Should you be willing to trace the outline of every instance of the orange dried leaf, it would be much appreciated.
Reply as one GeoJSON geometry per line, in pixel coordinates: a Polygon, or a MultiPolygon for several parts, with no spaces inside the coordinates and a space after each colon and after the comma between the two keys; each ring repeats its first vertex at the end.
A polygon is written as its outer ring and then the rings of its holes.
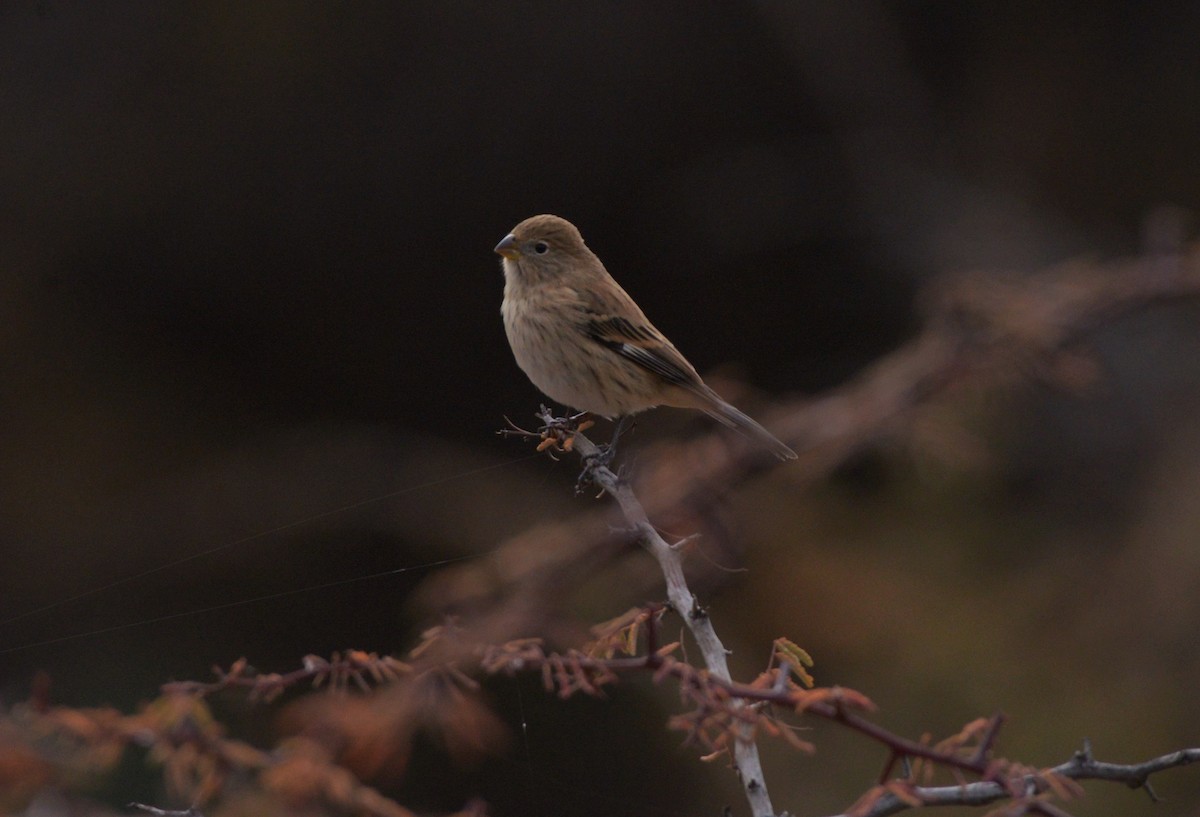
{"type": "Polygon", "coordinates": [[[780,735],[794,748],[809,754],[814,754],[816,750],[815,745],[798,737],[795,729],[784,724],[780,735]]]}
{"type": "Polygon", "coordinates": [[[863,711],[875,711],[877,707],[870,699],[858,691],[846,688],[836,688],[840,696],[841,704],[863,711]]]}
{"type": "Polygon", "coordinates": [[[992,721],[986,718],[978,718],[963,726],[958,733],[943,740],[937,744],[937,748],[941,751],[947,752],[979,739],[986,732],[992,721]]]}
{"type": "Polygon", "coordinates": [[[681,642],[675,641],[660,647],[654,654],[660,657],[665,657],[678,650],[681,646],[681,642]]]}

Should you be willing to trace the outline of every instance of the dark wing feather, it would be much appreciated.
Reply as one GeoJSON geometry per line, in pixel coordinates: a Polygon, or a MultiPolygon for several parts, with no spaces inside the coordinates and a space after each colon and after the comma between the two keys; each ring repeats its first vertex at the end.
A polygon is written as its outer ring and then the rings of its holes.
{"type": "Polygon", "coordinates": [[[699,377],[677,350],[650,324],[635,324],[623,317],[593,315],[585,325],[584,330],[587,336],[598,343],[659,376],[668,382],[691,389],[696,388],[700,383],[699,377]]]}

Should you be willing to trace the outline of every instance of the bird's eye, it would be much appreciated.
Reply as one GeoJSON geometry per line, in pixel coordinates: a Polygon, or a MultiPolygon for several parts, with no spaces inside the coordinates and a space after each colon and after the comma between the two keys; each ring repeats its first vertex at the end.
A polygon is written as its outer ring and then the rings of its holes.
{"type": "Polygon", "coordinates": [[[549,250],[549,246],[545,241],[540,241],[535,244],[533,248],[536,254],[544,254],[549,250]]]}

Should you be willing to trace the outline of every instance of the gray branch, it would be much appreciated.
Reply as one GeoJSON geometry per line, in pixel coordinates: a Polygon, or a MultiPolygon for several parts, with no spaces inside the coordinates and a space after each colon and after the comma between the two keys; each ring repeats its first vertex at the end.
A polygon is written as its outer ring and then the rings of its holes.
{"type": "MultiPolygon", "coordinates": [[[[1184,749],[1139,763],[1127,765],[1097,761],[1092,757],[1090,745],[1086,742],[1083,749],[1066,762],[1047,770],[1030,773],[1004,782],[983,781],[962,785],[934,787],[913,787],[908,791],[925,806],[961,805],[980,806],[1013,797],[1013,790],[1037,794],[1049,788],[1044,777],[1051,774],[1074,780],[1100,780],[1124,783],[1132,788],[1145,788],[1153,800],[1157,798],[1149,782],[1151,775],[1167,769],[1200,762],[1200,748],[1184,749]]],[[[852,817],[886,817],[913,807],[892,793],[884,793],[865,812],[855,813],[852,817]]],[[[851,817],[851,813],[844,813],[836,817],[851,817]]]]}
{"type": "MultiPolygon", "coordinates": [[[[645,547],[657,560],[664,576],[669,600],[672,606],[684,620],[700,649],[707,669],[712,675],[727,681],[731,680],[726,656],[727,652],[719,638],[707,613],[690,590],[684,572],[680,549],[666,542],[651,523],[643,506],[627,482],[604,465],[588,465],[592,480],[615,498],[626,518],[636,529],[645,547]]],[[[734,760],[754,817],[774,817],[775,813],[770,800],[753,734],[748,726],[734,742],[734,760]]],[[[598,447],[581,433],[575,433],[573,446],[586,462],[600,453],[598,447]]]]}

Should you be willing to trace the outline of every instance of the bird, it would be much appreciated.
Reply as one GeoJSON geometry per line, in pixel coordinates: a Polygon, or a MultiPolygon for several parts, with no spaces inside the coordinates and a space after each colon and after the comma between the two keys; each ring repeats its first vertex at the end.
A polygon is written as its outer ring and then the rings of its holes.
{"type": "Polygon", "coordinates": [[[501,311],[507,337],[517,363],[535,386],[556,403],[618,421],[611,450],[626,420],[633,414],[662,405],[699,410],[758,441],[781,460],[796,459],[796,453],[757,422],[719,396],[668,339],[649,320],[638,305],[612,277],[598,257],[587,247],[578,228],[557,215],[541,214],[522,220],[493,248],[502,258],[504,289],[501,311]]]}

